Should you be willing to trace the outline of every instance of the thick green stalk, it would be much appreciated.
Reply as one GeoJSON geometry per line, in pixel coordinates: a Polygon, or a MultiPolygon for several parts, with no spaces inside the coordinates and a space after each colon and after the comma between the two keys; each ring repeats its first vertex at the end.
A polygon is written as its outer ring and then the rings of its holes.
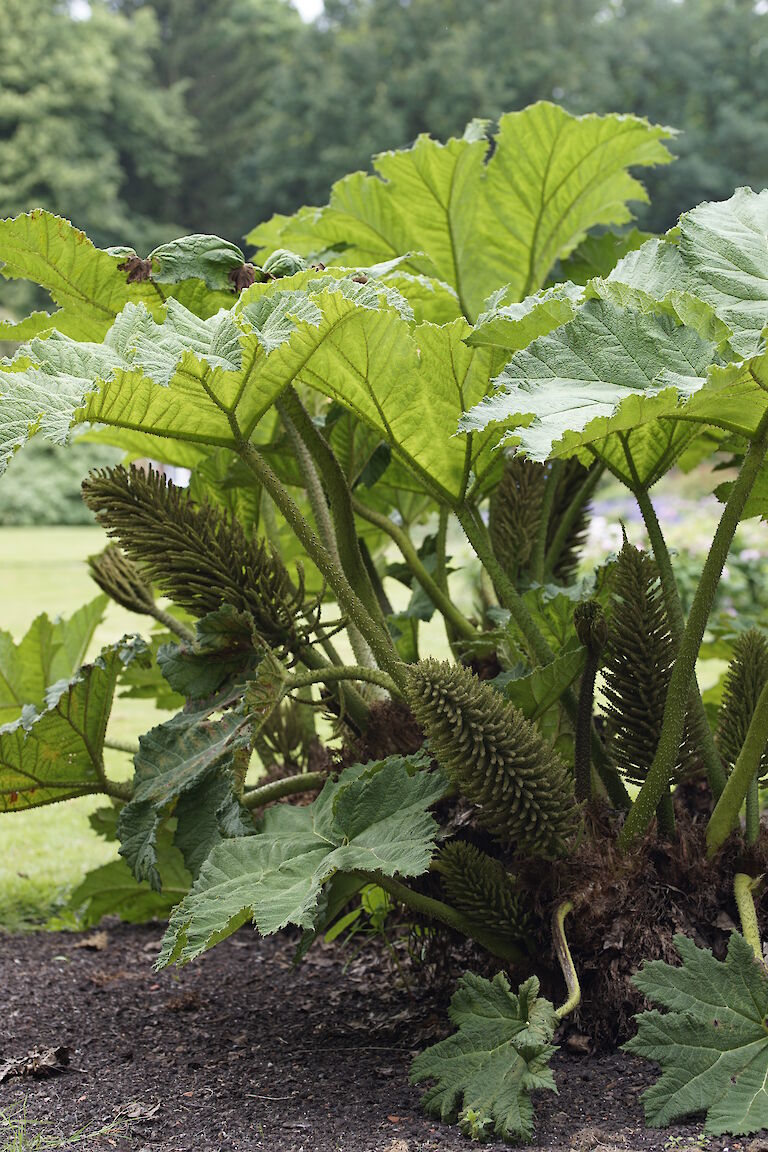
{"type": "Polygon", "coordinates": [[[240,435],[237,450],[246,465],[267,491],[303,546],[333,590],[342,610],[366,639],[380,667],[389,670],[401,689],[405,686],[401,663],[388,632],[371,616],[350,585],[338,562],[323,546],[308,522],[271,468],[251,443],[243,440],[240,435]]]}
{"type": "Polygon", "coordinates": [[[191,644],[195,642],[196,638],[195,633],[170,613],[155,605],[153,609],[148,614],[152,616],[157,622],[161,624],[169,631],[177,636],[184,644],[191,644]]]}
{"type": "Polygon", "coordinates": [[[468,509],[464,509],[457,514],[466,536],[492,580],[503,606],[509,610],[529,646],[532,657],[537,665],[546,665],[554,659],[554,654],[536,624],[522,597],[495,557],[483,525],[478,523],[473,512],[468,509]]]}
{"type": "Polygon", "coordinates": [[[129,754],[133,756],[137,754],[140,750],[138,744],[134,744],[127,742],[111,739],[104,739],[104,748],[129,754]]]}
{"type": "Polygon", "coordinates": [[[291,776],[259,786],[245,792],[242,798],[243,806],[249,810],[263,806],[270,802],[279,800],[285,797],[319,789],[328,778],[328,774],[321,771],[316,771],[291,776]]]}
{"type": "Polygon", "coordinates": [[[557,487],[563,473],[564,463],[560,460],[556,460],[551,463],[543,491],[536,537],[531,557],[530,572],[532,581],[539,583],[543,582],[545,571],[546,545],[548,533],[557,487]]]}
{"type": "Polygon", "coordinates": [[[514,964],[523,960],[523,952],[513,944],[506,944],[502,947],[495,937],[472,924],[460,913],[442,901],[417,892],[392,877],[359,871],[354,874],[369,883],[373,882],[386,891],[393,899],[425,917],[437,920],[463,935],[476,941],[489,952],[514,964]]]}
{"type": "Polygon", "coordinates": [[[588,470],[587,475],[582,484],[575,494],[564,514],[561,518],[546,552],[544,563],[544,578],[552,573],[561,555],[566,542],[576,521],[584,506],[591,497],[605,470],[605,465],[597,460],[588,470]]]}
{"type": "Polygon", "coordinates": [[[588,651],[586,663],[582,674],[579,692],[577,720],[575,730],[574,765],[575,792],[577,801],[587,801],[591,799],[591,743],[594,691],[599,662],[599,654],[588,651]]]}
{"type": "Polygon", "coordinates": [[[360,551],[349,485],[337,457],[308,414],[294,388],[286,389],[281,402],[282,409],[290,419],[316,465],[329,500],[340,566],[351,586],[371,616],[381,627],[385,626],[376,594],[371,582],[360,551]]]}
{"type": "Polygon", "coordinates": [[[391,676],[381,670],[359,665],[331,666],[305,672],[300,672],[293,675],[285,682],[285,687],[288,691],[316,684],[333,684],[343,681],[357,681],[370,683],[381,687],[394,694],[398,693],[397,685],[391,676]]]}
{"type": "Polygon", "coordinates": [[[726,840],[737,823],[742,804],[749,794],[752,783],[756,782],[758,769],[768,741],[768,683],[760,693],[741,751],[708,823],[706,836],[708,856],[712,857],[726,840]]]}
{"type": "MultiPolygon", "coordinates": [[[[276,406],[291,444],[296,459],[299,465],[319,536],[326,547],[347,576],[356,593],[360,595],[361,587],[354,588],[356,581],[352,578],[350,569],[343,564],[338,544],[336,531],[331,515],[323,486],[308,445],[300,433],[289,411],[289,405],[283,400],[277,400],[276,406]]],[[[358,630],[351,623],[347,630],[351,646],[358,663],[373,666],[375,661],[368,645],[358,630]]],[[[295,415],[299,417],[306,416],[294,392],[295,403],[292,407],[295,415]]],[[[307,418],[314,435],[319,435],[314,427],[307,418]]]]}
{"type": "Polygon", "coordinates": [[[761,878],[755,879],[743,873],[737,873],[734,878],[734,893],[741,924],[743,937],[751,947],[756,959],[763,963],[763,953],[758,920],[753,895],[754,890],[761,882],[761,878]]]}
{"type": "MultiPolygon", "coordinates": [[[[685,628],[685,623],[682,606],[669,552],[654,508],[647,489],[639,485],[634,493],[645,524],[660,576],[663,596],[674,644],[679,648],[685,628]]],[[[689,695],[689,717],[692,722],[711,790],[716,801],[726,784],[725,773],[706,714],[696,676],[694,672],[689,695]]]]}
{"type": "Polygon", "coordinates": [[[581,991],[578,977],[564,930],[564,919],[574,907],[570,900],[565,900],[555,909],[552,919],[552,931],[555,950],[564,978],[568,992],[568,996],[565,1002],[556,1011],[556,1015],[559,1020],[563,1019],[577,1008],[581,1001],[581,991]]]}
{"type": "Polygon", "coordinates": [[[417,581],[428,594],[437,608],[452,625],[458,635],[465,639],[474,640],[477,636],[477,630],[463,615],[427,570],[420,558],[408,534],[388,517],[370,508],[357,499],[353,499],[353,510],[361,517],[382,530],[395,542],[417,581]]]}
{"type": "Polygon", "coordinates": [[[745,834],[746,844],[751,845],[756,844],[759,836],[760,818],[759,784],[756,776],[751,782],[747,791],[746,804],[745,834]]]}
{"type": "Polygon", "coordinates": [[[666,699],[661,733],[655,757],[644,783],[629,813],[620,837],[621,846],[627,847],[645,831],[666,788],[676,761],[684,730],[692,680],[701,643],[711,611],[724,565],[743,511],[768,449],[768,413],[761,421],[755,437],[750,446],[724,509],[699,581],[672,672],[666,699]]]}
{"type": "Polygon", "coordinates": [[[329,665],[324,658],[313,648],[307,645],[299,653],[301,661],[309,671],[309,675],[317,676],[315,682],[327,682],[334,685],[334,692],[337,696],[341,710],[360,733],[364,731],[368,721],[370,710],[369,704],[351,683],[345,683],[344,679],[334,680],[332,673],[334,669],[343,666],[339,663],[329,665]]]}

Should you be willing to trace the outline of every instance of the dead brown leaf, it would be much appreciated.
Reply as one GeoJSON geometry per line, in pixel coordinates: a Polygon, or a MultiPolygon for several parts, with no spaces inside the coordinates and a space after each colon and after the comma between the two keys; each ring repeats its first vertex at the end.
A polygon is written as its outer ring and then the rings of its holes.
{"type": "Polygon", "coordinates": [[[109,936],[106,930],[102,930],[91,934],[90,936],[84,938],[74,945],[75,948],[99,951],[105,950],[109,944],[109,936]]]}
{"type": "Polygon", "coordinates": [[[64,1045],[41,1050],[32,1050],[24,1056],[7,1061],[0,1066],[0,1083],[7,1078],[29,1076],[37,1078],[43,1078],[61,1072],[68,1066],[70,1057],[70,1049],[64,1045]]]}

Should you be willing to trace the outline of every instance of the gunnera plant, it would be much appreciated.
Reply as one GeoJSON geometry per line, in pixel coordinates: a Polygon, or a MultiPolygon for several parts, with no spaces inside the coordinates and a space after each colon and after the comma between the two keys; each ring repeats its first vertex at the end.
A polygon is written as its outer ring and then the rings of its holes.
{"type": "MultiPolygon", "coordinates": [[[[443,144],[424,137],[336,184],[330,204],[265,221],[247,236],[253,255],[214,235],[184,236],[149,253],[97,248],[68,222],[41,210],[0,222],[0,272],[47,290],[55,307],[2,327],[20,346],[0,374],[0,468],[36,434],[61,444],[79,432],[153,464],[93,472],[82,495],[112,543],[90,566],[101,594],[67,620],[40,617],[21,641],[0,635],[0,810],[9,813],[101,792],[106,806],[93,819],[119,841],[120,914],[169,917],[157,965],[189,962],[249,921],[263,934],[298,928],[299,954],[358,918],[363,898],[443,941],[446,963],[468,940],[484,973],[462,975],[449,1010],[456,1030],[413,1063],[427,1109],[474,1137],[531,1138],[533,1088],[553,1088],[553,1039],[573,1021],[596,1044],[628,1039],[641,992],[671,1011],[642,1015],[633,1049],[660,1062],[663,1076],[645,1097],[649,1122],[661,1125],[710,1103],[709,1130],[743,1133],[768,1125],[768,1096],[746,1090],[768,1073],[760,888],[768,854],[759,787],[768,757],[768,647],[759,606],[740,640],[710,617],[740,520],[767,515],[768,360],[762,335],[768,275],[768,193],[740,189],[727,201],[695,207],[660,239],[630,229],[630,203],[645,196],[636,170],[668,161],[668,130],[632,116],[574,116],[544,101],[443,144]],[[650,493],[683,456],[715,466],[697,474],[702,487],[727,464],[731,478],[715,489],[723,508],[687,612],[682,608],[673,549],[650,493]],[[648,551],[625,545],[594,568],[578,559],[603,477],[623,485],[645,523],[648,551]],[[155,699],[165,718],[127,747],[109,728],[116,692],[155,699]],[[90,653],[106,595],[152,628],[90,653]],[[728,674],[701,696],[696,662],[714,652],[731,660],[728,674]],[[104,750],[132,757],[133,777],[113,772],[104,750]],[[712,946],[712,955],[676,936],[681,926],[712,946]],[[478,620],[466,587],[484,588],[484,613],[478,620]],[[164,466],[188,468],[189,484],[170,483],[164,466]],[[727,1068],[717,1045],[728,1036],[727,1068]]],[[[117,899],[100,869],[73,894],[73,913],[88,925],[117,899]]]]}

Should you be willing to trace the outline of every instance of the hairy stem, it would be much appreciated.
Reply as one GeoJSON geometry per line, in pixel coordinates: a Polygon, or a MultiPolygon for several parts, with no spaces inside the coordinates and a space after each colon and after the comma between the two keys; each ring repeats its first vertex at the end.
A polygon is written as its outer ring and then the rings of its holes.
{"type": "Polygon", "coordinates": [[[743,937],[751,947],[757,960],[763,963],[763,951],[753,893],[762,881],[762,878],[755,879],[743,873],[737,873],[734,878],[734,893],[741,924],[743,937]]]}
{"type": "Polygon", "coordinates": [[[314,424],[293,387],[289,387],[282,398],[283,410],[290,419],[317,467],[330,503],[339,564],[354,591],[370,615],[381,627],[385,627],[379,604],[360,551],[349,485],[337,457],[322,434],[314,424]]]}
{"type": "Polygon", "coordinates": [[[588,801],[591,797],[591,745],[594,691],[596,678],[599,666],[599,654],[588,650],[586,662],[582,674],[578,702],[578,710],[575,731],[574,764],[575,790],[577,801],[588,801]]]}
{"type": "Polygon", "coordinates": [[[545,484],[540,507],[538,528],[530,560],[530,572],[532,581],[538,583],[543,582],[545,570],[546,547],[548,532],[558,484],[562,476],[564,467],[563,461],[557,459],[551,463],[545,484]]]}
{"type": "Polygon", "coordinates": [[[568,998],[556,1011],[557,1018],[561,1020],[577,1008],[581,1000],[581,990],[578,977],[564,930],[564,920],[573,907],[572,901],[566,900],[557,906],[552,916],[552,932],[556,955],[562,971],[568,993],[568,998]]]}
{"type": "Polygon", "coordinates": [[[463,615],[451,600],[449,596],[427,570],[420,558],[408,534],[388,517],[370,508],[358,500],[353,498],[353,508],[358,515],[383,531],[396,543],[408,566],[416,579],[441,613],[452,625],[456,633],[464,639],[475,639],[477,635],[476,629],[463,615]]]}
{"type": "Polygon", "coordinates": [[[760,811],[759,788],[757,776],[751,782],[747,791],[746,802],[745,837],[747,845],[755,845],[758,841],[760,825],[760,811]]]}
{"type": "Polygon", "coordinates": [[[286,681],[285,686],[288,691],[316,684],[332,684],[347,680],[365,682],[379,686],[394,694],[398,693],[397,685],[390,675],[381,670],[362,665],[352,666],[331,666],[305,672],[296,673],[286,681]]]}
{"type": "Polygon", "coordinates": [[[243,806],[249,810],[263,806],[270,802],[279,800],[285,797],[320,789],[328,778],[328,774],[321,771],[316,771],[296,775],[255,787],[245,792],[242,798],[243,806]]]}
{"type": "Polygon", "coordinates": [[[493,955],[499,956],[512,964],[520,962],[523,958],[523,952],[513,944],[502,945],[495,937],[472,924],[460,913],[442,901],[417,892],[395,879],[381,874],[358,871],[354,874],[369,883],[374,883],[386,891],[393,899],[425,917],[437,920],[465,936],[473,939],[493,955]]]}
{"type": "MultiPolygon", "coordinates": [[[[335,529],[322,484],[312,454],[288,411],[288,404],[283,400],[278,400],[276,405],[301,471],[306,491],[321,541],[329,551],[338,565],[349,575],[349,569],[344,566],[341,558],[335,529]]],[[[370,666],[376,664],[370,648],[357,628],[350,624],[347,630],[352,649],[358,663],[370,666]]],[[[306,416],[297,396],[294,392],[295,403],[292,407],[295,414],[306,416]]],[[[307,417],[315,435],[320,435],[307,417]]]]}
{"type": "Polygon", "coordinates": [[[386,628],[373,619],[350,585],[338,562],[323,547],[317,536],[271,468],[251,443],[244,441],[241,434],[238,439],[238,453],[272,498],[299,540],[333,590],[341,608],[366,639],[380,667],[388,669],[400,688],[404,688],[402,665],[386,628]]]}
{"type": "Polygon", "coordinates": [[[464,509],[457,514],[468,540],[492,580],[503,606],[508,609],[526,641],[528,645],[535,664],[544,666],[554,660],[554,653],[538,628],[526,604],[512,581],[507,575],[495,557],[483,525],[479,523],[474,512],[469,509],[464,509]]]}
{"type": "Polygon", "coordinates": [[[768,739],[768,683],[763,688],[756,704],[744,743],[724,789],[709,820],[706,835],[708,856],[712,857],[723,844],[737,824],[742,804],[748,796],[752,784],[757,782],[757,774],[768,739]]]}
{"type": "MultiPolygon", "coordinates": [[[[659,571],[663,596],[674,644],[679,648],[685,628],[685,623],[682,606],[669,552],[654,508],[647,489],[639,485],[633,493],[640,509],[659,571]]],[[[694,671],[689,694],[689,713],[712,793],[716,801],[722,792],[726,782],[725,774],[704,707],[696,675],[694,671]]]]}
{"type": "Polygon", "coordinates": [[[104,747],[116,751],[127,753],[131,755],[136,755],[140,750],[138,744],[134,744],[112,739],[104,739],[104,747]]]}
{"type": "Polygon", "coordinates": [[[683,733],[697,657],[727,556],[739,521],[768,449],[768,413],[761,420],[755,439],[751,443],[722,514],[705,563],[678,650],[666,698],[661,734],[654,759],[644,783],[629,813],[620,837],[620,842],[625,848],[645,831],[669,781],[676,762],[683,733]]]}
{"type": "Polygon", "coordinates": [[[550,544],[547,548],[544,563],[544,577],[551,575],[555,568],[574,525],[584,506],[591,497],[605,470],[605,465],[601,462],[595,462],[589,469],[583,482],[574,495],[568,507],[558,523],[550,544]]]}
{"type": "Polygon", "coordinates": [[[155,605],[153,609],[149,614],[169,631],[174,634],[185,644],[191,644],[195,642],[196,638],[195,633],[180,621],[175,618],[171,613],[164,610],[155,605]]]}

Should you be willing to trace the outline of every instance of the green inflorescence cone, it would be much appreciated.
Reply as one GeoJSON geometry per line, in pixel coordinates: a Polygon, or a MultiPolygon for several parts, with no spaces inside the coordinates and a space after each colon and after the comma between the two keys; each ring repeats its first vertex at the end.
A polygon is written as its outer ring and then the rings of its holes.
{"type": "Polygon", "coordinates": [[[266,544],[248,539],[239,524],[208,503],[194,505],[187,490],[174,485],[156,471],[119,467],[93,472],[83,483],[83,498],[111,537],[116,538],[124,552],[160,590],[197,617],[203,617],[226,603],[252,616],[257,634],[272,648],[291,650],[304,640],[296,617],[303,605],[303,587],[294,587],[278,555],[268,550],[266,544]]]}
{"type": "Polygon", "coordinates": [[[479,806],[478,820],[499,840],[523,852],[546,856],[558,855],[578,826],[579,814],[574,798],[573,781],[564,763],[535,727],[499,693],[479,679],[466,667],[427,659],[409,669],[408,697],[412,708],[429,741],[430,749],[462,794],[479,806]]]}
{"type": "MultiPolygon", "coordinates": [[[[757,628],[751,628],[739,636],[734,646],[734,654],[725,678],[722,702],[718,718],[717,742],[726,771],[730,773],[742,748],[760,694],[768,679],[768,639],[757,628]]],[[[760,760],[759,777],[768,775],[768,744],[760,760]]]]}
{"type": "MultiPolygon", "coordinates": [[[[494,554],[511,578],[517,580],[527,573],[538,531],[541,507],[547,476],[546,466],[521,455],[506,459],[501,479],[490,501],[489,529],[494,554]]],[[[561,519],[588,472],[576,459],[567,462],[556,488],[547,536],[548,546],[561,519]]],[[[551,574],[559,581],[567,582],[578,566],[578,554],[584,540],[588,524],[588,511],[586,507],[580,510],[551,574]]]]}
{"type": "Polygon", "coordinates": [[[154,606],[154,597],[150,586],[145,580],[137,566],[127,557],[117,545],[108,545],[101,553],[88,558],[88,564],[91,576],[99,588],[118,604],[130,611],[140,614],[152,613],[154,606]]]}
{"type": "Polygon", "coordinates": [[[489,856],[468,841],[454,841],[443,847],[432,866],[440,873],[448,901],[472,923],[498,936],[501,941],[512,943],[524,941],[530,932],[532,924],[531,917],[523,905],[512,875],[508,873],[501,862],[489,856]]]}
{"type": "MultiPolygon", "coordinates": [[[[613,575],[613,609],[608,630],[603,688],[608,749],[620,771],[632,782],[642,784],[653,761],[661,731],[665,702],[675,655],[675,647],[664,602],[657,564],[649,554],[624,541],[613,575]]],[[[682,779],[692,768],[695,757],[689,730],[686,726],[673,779],[682,779]]]]}

